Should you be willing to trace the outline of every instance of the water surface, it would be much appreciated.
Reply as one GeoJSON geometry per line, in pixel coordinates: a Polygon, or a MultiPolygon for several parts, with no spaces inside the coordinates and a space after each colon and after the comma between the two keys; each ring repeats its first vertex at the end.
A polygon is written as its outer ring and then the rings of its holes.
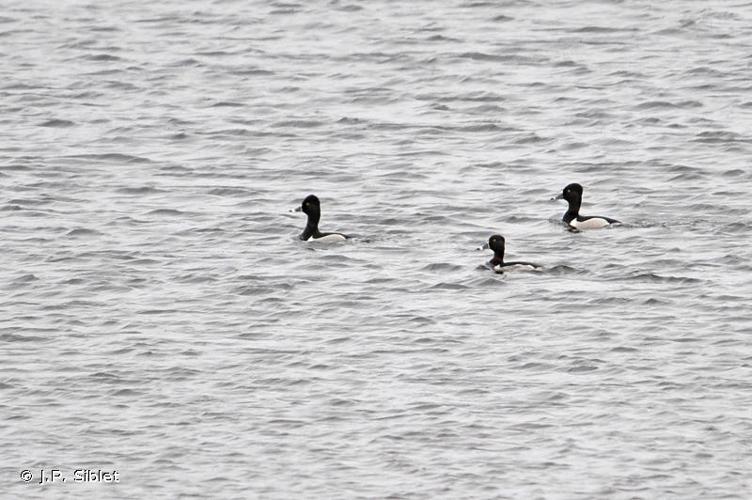
{"type": "Polygon", "coordinates": [[[752,492],[752,346],[750,212],[752,132],[752,6],[743,2],[422,2],[307,2],[174,1],[118,2],[11,2],[0,15],[0,247],[0,435],[3,439],[0,491],[13,498],[748,498],[752,492]],[[622,227],[574,234],[558,223],[566,207],[549,200],[571,181],[585,185],[584,211],[624,220],[622,227]],[[322,198],[322,228],[360,235],[344,245],[320,248],[296,240],[305,218],[289,212],[310,192],[322,198]],[[497,275],[479,268],[491,255],[473,250],[495,232],[506,235],[508,258],[542,263],[543,273],[497,275]],[[119,484],[23,483],[19,471],[57,468],[70,477],[77,468],[119,470],[119,484]]]}

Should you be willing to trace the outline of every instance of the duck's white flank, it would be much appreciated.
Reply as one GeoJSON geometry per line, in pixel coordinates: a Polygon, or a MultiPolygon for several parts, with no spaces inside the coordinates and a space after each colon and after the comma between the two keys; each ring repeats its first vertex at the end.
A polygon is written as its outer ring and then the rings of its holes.
{"type": "Polygon", "coordinates": [[[311,242],[332,243],[345,241],[347,239],[343,234],[334,233],[318,238],[310,237],[305,241],[311,242]]]}
{"type": "Polygon", "coordinates": [[[574,228],[581,230],[586,229],[597,229],[605,227],[611,224],[607,220],[599,217],[593,217],[580,222],[576,218],[569,222],[569,225],[574,228]]]}

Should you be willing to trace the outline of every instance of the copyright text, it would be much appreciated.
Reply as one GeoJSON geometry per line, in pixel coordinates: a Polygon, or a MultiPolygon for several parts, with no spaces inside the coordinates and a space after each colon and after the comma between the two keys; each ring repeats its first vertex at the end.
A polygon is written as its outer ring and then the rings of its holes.
{"type": "Polygon", "coordinates": [[[25,469],[20,472],[20,477],[23,482],[39,484],[60,483],[118,483],[120,480],[119,471],[115,470],[89,469],[74,469],[71,473],[67,473],[59,469],[25,469]]]}

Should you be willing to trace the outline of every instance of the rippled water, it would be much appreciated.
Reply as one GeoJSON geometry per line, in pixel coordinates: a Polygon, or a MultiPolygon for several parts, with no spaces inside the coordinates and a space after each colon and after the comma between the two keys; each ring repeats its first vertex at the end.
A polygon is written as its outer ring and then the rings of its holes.
{"type": "Polygon", "coordinates": [[[747,498],[752,494],[752,267],[750,202],[752,137],[752,4],[743,2],[470,2],[360,2],[119,1],[11,2],[0,14],[0,243],[5,262],[0,271],[0,434],[3,438],[0,489],[9,498],[747,498]],[[621,219],[623,227],[571,234],[559,223],[566,206],[548,200],[570,181],[585,185],[584,211],[621,219]],[[305,218],[289,212],[310,192],[322,198],[322,228],[360,235],[342,246],[321,247],[297,241],[305,218]],[[498,275],[479,268],[491,255],[473,250],[495,232],[506,235],[508,258],[541,262],[545,272],[498,275]],[[74,469],[118,470],[118,484],[72,483],[74,469]],[[38,485],[39,469],[58,469],[69,481],[38,485]],[[18,475],[26,468],[35,475],[28,485],[18,475]]]}

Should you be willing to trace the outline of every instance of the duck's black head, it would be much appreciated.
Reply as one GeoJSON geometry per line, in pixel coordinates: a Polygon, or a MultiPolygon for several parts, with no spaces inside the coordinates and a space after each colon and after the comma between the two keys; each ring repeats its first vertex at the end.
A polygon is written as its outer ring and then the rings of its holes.
{"type": "Polygon", "coordinates": [[[301,211],[309,216],[315,214],[320,214],[320,202],[317,196],[311,194],[306,197],[302,202],[301,207],[301,211]]]}
{"type": "Polygon", "coordinates": [[[581,200],[583,192],[583,188],[580,184],[576,183],[571,183],[563,189],[561,197],[569,202],[577,200],[581,200]]]}
{"type": "Polygon", "coordinates": [[[505,249],[505,239],[502,235],[495,234],[490,237],[488,241],[488,247],[494,251],[495,255],[503,258],[504,253],[505,249]]]}

